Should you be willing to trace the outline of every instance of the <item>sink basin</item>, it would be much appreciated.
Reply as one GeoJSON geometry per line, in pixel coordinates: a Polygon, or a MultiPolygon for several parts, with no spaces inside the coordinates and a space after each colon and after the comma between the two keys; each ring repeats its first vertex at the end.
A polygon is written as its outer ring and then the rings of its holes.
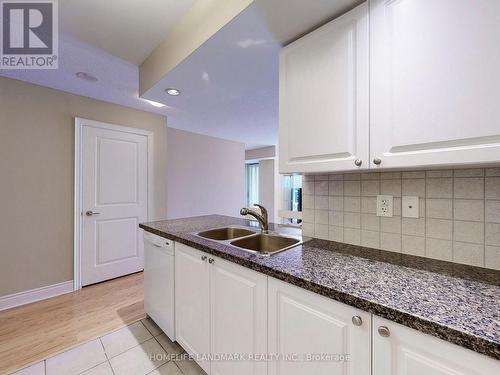
{"type": "Polygon", "coordinates": [[[222,241],[234,239],[255,234],[255,232],[247,229],[231,227],[227,227],[225,228],[221,228],[209,230],[197,233],[198,236],[208,239],[222,241]]]}
{"type": "Polygon", "coordinates": [[[250,236],[233,241],[230,244],[237,247],[259,253],[263,255],[270,255],[274,253],[286,250],[302,243],[299,239],[270,234],[258,234],[256,235],[250,236]]]}

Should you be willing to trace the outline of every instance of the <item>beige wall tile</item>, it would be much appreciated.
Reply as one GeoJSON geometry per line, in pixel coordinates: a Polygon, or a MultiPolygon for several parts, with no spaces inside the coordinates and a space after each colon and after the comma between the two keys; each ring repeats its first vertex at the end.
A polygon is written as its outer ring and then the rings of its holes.
{"type": "Polygon", "coordinates": [[[454,221],[450,220],[427,218],[426,221],[426,237],[430,238],[448,240],[452,240],[453,232],[453,222],[454,221]]]}
{"type": "Polygon", "coordinates": [[[475,221],[484,221],[484,200],[473,200],[455,199],[454,202],[454,220],[475,221]]]}
{"type": "Polygon", "coordinates": [[[380,174],[380,178],[381,180],[396,179],[401,179],[402,177],[402,173],[400,172],[381,172],[380,174]]]}
{"type": "Polygon", "coordinates": [[[344,227],[349,228],[357,228],[357,229],[361,228],[361,220],[360,213],[344,212],[344,227]]]}
{"type": "Polygon", "coordinates": [[[410,179],[425,178],[425,171],[403,171],[402,176],[403,179],[410,179]]]}
{"type": "Polygon", "coordinates": [[[327,210],[315,210],[315,224],[329,224],[328,219],[329,221],[329,211],[327,210]]]}
{"type": "Polygon", "coordinates": [[[453,215],[453,199],[426,199],[426,217],[442,219],[452,219],[453,215]]]}
{"type": "Polygon", "coordinates": [[[459,221],[454,220],[454,226],[453,237],[454,241],[467,242],[471,243],[484,244],[484,222],[459,221]]]}
{"type": "Polygon", "coordinates": [[[385,195],[391,195],[395,197],[401,197],[402,187],[402,183],[401,179],[392,179],[390,180],[384,180],[380,181],[380,194],[385,195]]]}
{"type": "Polygon", "coordinates": [[[361,200],[361,212],[365,213],[369,213],[376,214],[376,197],[362,197],[361,200]]]}
{"type": "Polygon", "coordinates": [[[343,216],[343,212],[341,211],[330,211],[329,214],[329,225],[332,226],[338,226],[342,227],[344,224],[343,216]]]}
{"type": "Polygon", "coordinates": [[[334,196],[343,196],[344,192],[343,183],[343,181],[339,180],[341,181],[330,181],[329,184],[329,195],[334,196]]]}
{"type": "Polygon", "coordinates": [[[485,220],[486,222],[495,223],[500,223],[500,200],[486,200],[485,207],[486,212],[485,213],[485,220]]]}
{"type": "Polygon", "coordinates": [[[329,176],[327,175],[315,175],[315,181],[322,181],[329,180],[329,176]]]}
{"type": "Polygon", "coordinates": [[[500,200],[500,177],[486,177],[485,182],[485,191],[486,199],[489,199],[500,200]]]}
{"type": "Polygon", "coordinates": [[[402,182],[402,195],[405,196],[414,196],[425,197],[426,192],[425,191],[425,179],[403,179],[402,182]]]}
{"type": "Polygon", "coordinates": [[[500,270],[500,247],[494,246],[486,246],[485,249],[485,267],[493,269],[500,270]]]}
{"type": "Polygon", "coordinates": [[[344,180],[355,181],[360,181],[361,177],[361,174],[359,173],[348,173],[344,174],[344,180]]]}
{"type": "Polygon", "coordinates": [[[315,211],[312,209],[303,209],[302,212],[302,218],[304,222],[310,223],[314,223],[314,221],[315,211]]]}
{"type": "Polygon", "coordinates": [[[400,234],[401,232],[401,217],[399,216],[394,216],[392,217],[381,217],[380,220],[380,230],[383,232],[400,234]]]}
{"type": "Polygon", "coordinates": [[[343,227],[339,226],[330,226],[329,229],[329,236],[330,240],[339,242],[343,242],[344,240],[343,231],[343,227]]]}
{"type": "Polygon", "coordinates": [[[429,170],[431,171],[426,171],[426,178],[440,178],[453,177],[453,170],[429,170]]]}
{"type": "MultiPolygon", "coordinates": [[[[394,198],[393,203],[393,215],[396,216],[401,216],[402,204],[402,199],[400,198],[394,198]]],[[[376,205],[375,207],[375,212],[376,210],[376,205]]]]}
{"type": "Polygon", "coordinates": [[[322,224],[316,223],[315,226],[314,233],[315,233],[314,237],[316,238],[323,239],[328,239],[329,237],[329,228],[328,224],[322,224]]]}
{"type": "Polygon", "coordinates": [[[425,238],[416,236],[402,235],[402,253],[419,256],[425,256],[425,238]]]}
{"type": "Polygon", "coordinates": [[[486,176],[500,176],[500,167],[495,167],[497,168],[486,168],[486,176]]]}
{"type": "Polygon", "coordinates": [[[380,234],[378,231],[362,230],[361,231],[361,245],[367,247],[375,248],[379,248],[380,246],[380,234]]]}
{"type": "Polygon", "coordinates": [[[329,210],[343,211],[343,197],[329,197],[329,210]]]}
{"type": "Polygon", "coordinates": [[[486,223],[485,226],[485,243],[488,245],[500,246],[500,224],[492,223],[486,223]]]}
{"type": "Polygon", "coordinates": [[[453,261],[453,250],[452,241],[437,239],[430,238],[426,238],[426,256],[430,258],[442,260],[447,261],[453,261]]]}
{"type": "Polygon", "coordinates": [[[454,198],[459,199],[484,199],[484,178],[454,178],[454,198]]]}
{"type": "Polygon", "coordinates": [[[425,236],[425,218],[407,218],[403,217],[402,220],[402,234],[418,236],[425,236]]]}
{"type": "Polygon", "coordinates": [[[362,181],[361,184],[361,195],[365,197],[369,197],[376,196],[381,193],[380,192],[380,181],[369,180],[367,181],[362,181]]]}
{"type": "Polygon", "coordinates": [[[349,244],[360,245],[361,241],[361,233],[360,229],[344,228],[344,242],[349,244]]]}
{"type": "Polygon", "coordinates": [[[425,193],[427,198],[452,198],[453,194],[453,178],[427,178],[426,181],[426,191],[425,193]]]}
{"type": "Polygon", "coordinates": [[[302,181],[314,181],[315,177],[316,176],[312,175],[308,174],[310,175],[303,175],[302,177],[302,181]]]}
{"type": "Polygon", "coordinates": [[[380,173],[378,172],[366,172],[361,174],[361,180],[379,180],[380,178],[380,173]]]}
{"type": "Polygon", "coordinates": [[[360,197],[344,197],[344,211],[351,212],[360,212],[361,210],[361,201],[360,197]]]}
{"type": "Polygon", "coordinates": [[[379,231],[380,229],[380,218],[377,216],[373,214],[362,214],[361,217],[361,228],[365,230],[375,231],[379,231]]]}
{"type": "Polygon", "coordinates": [[[340,174],[330,174],[329,176],[329,180],[343,180],[343,174],[339,173],[340,174]]]}
{"type": "Polygon", "coordinates": [[[344,181],[344,196],[353,196],[357,197],[361,195],[361,182],[359,181],[344,181]]]}
{"type": "Polygon", "coordinates": [[[327,196],[317,196],[315,197],[315,201],[314,208],[317,209],[324,210],[328,210],[329,208],[329,197],[327,196]]]}
{"type": "Polygon", "coordinates": [[[484,266],[484,245],[474,244],[453,241],[453,261],[459,263],[477,266],[484,266]]]}
{"type": "Polygon", "coordinates": [[[302,198],[302,208],[305,209],[313,209],[314,207],[315,196],[313,195],[303,195],[302,198]]]}
{"type": "Polygon", "coordinates": [[[480,177],[484,176],[484,169],[480,168],[475,168],[473,169],[455,169],[454,172],[454,176],[457,177],[480,177]]]}
{"type": "Polygon", "coordinates": [[[387,233],[381,232],[380,235],[380,248],[384,250],[392,251],[397,252],[401,252],[401,235],[399,234],[387,233]]]}
{"type": "Polygon", "coordinates": [[[314,187],[316,196],[324,195],[328,195],[329,194],[328,189],[329,191],[329,182],[327,181],[316,181],[314,187]]]}
{"type": "Polygon", "coordinates": [[[314,237],[314,223],[310,223],[304,222],[302,224],[302,232],[304,236],[310,237],[314,237]]]}
{"type": "Polygon", "coordinates": [[[302,186],[302,193],[308,195],[314,195],[314,181],[303,181],[302,186]]]}

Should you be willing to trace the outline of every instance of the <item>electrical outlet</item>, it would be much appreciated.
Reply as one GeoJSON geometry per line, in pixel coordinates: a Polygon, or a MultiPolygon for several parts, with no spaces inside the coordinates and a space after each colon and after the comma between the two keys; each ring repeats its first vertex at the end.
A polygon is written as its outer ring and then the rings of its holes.
{"type": "Polygon", "coordinates": [[[390,217],[394,216],[393,215],[393,196],[391,195],[378,195],[377,198],[377,216],[390,217]]]}
{"type": "Polygon", "coordinates": [[[412,218],[419,218],[419,197],[417,196],[403,196],[402,199],[402,215],[403,217],[412,218]]]}

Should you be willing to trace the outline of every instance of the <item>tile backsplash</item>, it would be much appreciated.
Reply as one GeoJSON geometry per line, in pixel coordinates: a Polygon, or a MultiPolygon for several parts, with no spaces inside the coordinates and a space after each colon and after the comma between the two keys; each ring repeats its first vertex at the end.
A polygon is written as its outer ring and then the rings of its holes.
{"type": "Polygon", "coordinates": [[[475,168],[469,169],[386,172],[340,173],[325,175],[305,175],[303,182],[303,233],[307,236],[432,258],[500,270],[500,168],[475,168]],[[394,196],[393,217],[376,217],[376,198],[378,194],[394,196]],[[402,217],[401,206],[403,196],[419,196],[419,218],[402,217]]]}

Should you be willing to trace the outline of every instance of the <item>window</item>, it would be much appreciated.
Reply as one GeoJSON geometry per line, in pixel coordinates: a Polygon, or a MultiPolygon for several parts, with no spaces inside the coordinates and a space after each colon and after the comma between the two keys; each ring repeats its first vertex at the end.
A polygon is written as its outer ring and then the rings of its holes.
{"type": "Polygon", "coordinates": [[[246,203],[247,207],[251,207],[254,203],[259,203],[259,163],[253,163],[249,164],[246,164],[245,169],[246,167],[246,203]]]}
{"type": "MultiPolygon", "coordinates": [[[[302,212],[302,176],[298,175],[292,175],[290,176],[282,176],[282,210],[287,211],[302,212]]],[[[299,219],[291,219],[285,220],[291,223],[297,224],[302,221],[299,219]]]]}

